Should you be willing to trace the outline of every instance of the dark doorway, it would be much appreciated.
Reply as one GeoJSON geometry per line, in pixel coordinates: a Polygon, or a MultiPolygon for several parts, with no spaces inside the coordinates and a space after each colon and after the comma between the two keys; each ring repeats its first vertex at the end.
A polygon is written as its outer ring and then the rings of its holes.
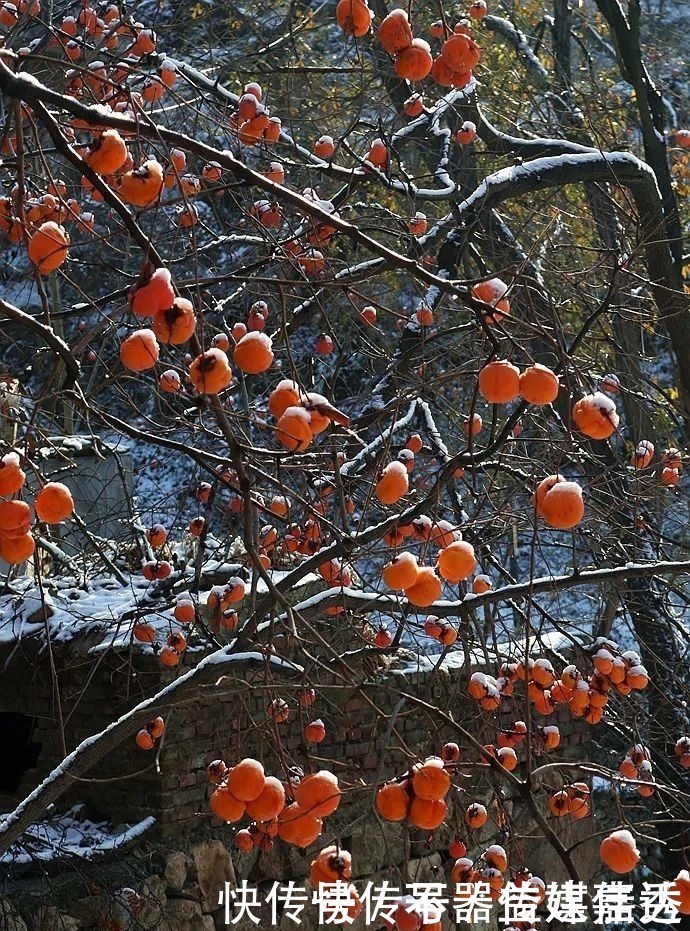
{"type": "Polygon", "coordinates": [[[0,793],[13,794],[17,791],[24,773],[28,770],[36,766],[42,745],[34,742],[32,738],[35,722],[33,717],[19,713],[7,712],[0,712],[0,746],[2,750],[0,757],[0,793]]]}

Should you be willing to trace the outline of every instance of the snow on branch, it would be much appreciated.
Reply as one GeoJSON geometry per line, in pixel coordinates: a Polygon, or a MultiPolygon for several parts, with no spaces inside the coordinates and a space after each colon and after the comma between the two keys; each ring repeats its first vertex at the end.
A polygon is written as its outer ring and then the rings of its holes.
{"type": "MultiPolygon", "coordinates": [[[[619,567],[588,570],[557,576],[545,576],[525,582],[511,584],[480,594],[469,593],[459,600],[441,600],[436,602],[427,610],[440,617],[451,617],[461,615],[468,610],[520,597],[531,597],[536,594],[549,593],[586,585],[595,585],[607,581],[623,581],[630,578],[681,574],[690,572],[690,560],[647,563],[629,563],[619,567]]],[[[310,609],[320,609],[333,603],[345,604],[349,608],[361,613],[367,611],[397,611],[416,612],[416,608],[405,599],[391,594],[340,588],[336,589],[326,589],[293,606],[294,613],[306,614],[310,609]]],[[[278,621],[286,621],[287,615],[278,616],[278,621]]]]}
{"type": "Polygon", "coordinates": [[[408,427],[412,421],[419,401],[415,398],[410,404],[407,411],[403,416],[397,420],[370,443],[364,447],[351,459],[344,463],[340,471],[342,476],[346,477],[350,477],[353,472],[371,456],[388,443],[394,434],[396,432],[404,427],[408,427]]]}
{"type": "Polygon", "coordinates": [[[501,202],[529,192],[545,188],[589,181],[604,181],[627,185],[638,182],[654,188],[658,197],[660,197],[654,173],[650,167],[630,153],[622,152],[601,153],[592,150],[586,152],[538,158],[526,163],[506,167],[486,177],[481,183],[458,207],[460,216],[492,207],[501,202]]]}
{"type": "Polygon", "coordinates": [[[532,49],[524,33],[518,29],[507,19],[494,15],[486,15],[483,23],[489,28],[501,34],[513,47],[522,58],[529,71],[535,75],[544,83],[549,81],[549,73],[532,49]]]}

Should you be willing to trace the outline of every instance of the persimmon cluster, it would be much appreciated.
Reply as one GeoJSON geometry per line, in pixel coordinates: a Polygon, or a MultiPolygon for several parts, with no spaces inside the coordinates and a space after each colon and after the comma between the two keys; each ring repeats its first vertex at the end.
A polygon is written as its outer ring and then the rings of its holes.
{"type": "Polygon", "coordinates": [[[587,677],[573,664],[566,666],[558,679],[551,662],[545,658],[529,659],[526,665],[523,661],[505,663],[501,666],[498,678],[479,672],[472,673],[468,685],[469,694],[478,701],[484,710],[495,711],[500,707],[502,697],[512,696],[515,682],[521,681],[526,684],[528,697],[538,714],[550,715],[558,704],[566,704],[574,717],[580,717],[590,724],[599,723],[611,694],[615,692],[622,696],[630,695],[634,691],[643,690],[648,685],[648,676],[638,654],[633,651],[620,652],[616,643],[605,638],[598,638],[592,648],[593,672],[587,677]]]}
{"type": "Polygon", "coordinates": [[[270,411],[276,419],[275,436],[278,443],[290,451],[302,451],[310,445],[315,437],[326,430],[332,422],[345,426],[349,425],[349,418],[332,406],[326,398],[316,392],[304,392],[296,382],[285,378],[279,382],[269,395],[268,406],[270,411]]]}
{"type": "Polygon", "coordinates": [[[574,820],[579,820],[589,816],[590,812],[590,788],[585,782],[575,782],[552,794],[549,798],[548,804],[550,813],[558,818],[567,816],[574,820]]]}
{"type": "Polygon", "coordinates": [[[164,733],[165,727],[165,723],[163,718],[158,716],[147,723],[145,727],[138,731],[135,738],[136,745],[142,750],[149,751],[154,748],[164,733]]]}
{"type": "MultiPolygon", "coordinates": [[[[438,549],[435,567],[420,566],[415,554],[406,550],[396,554],[382,569],[383,583],[391,590],[404,592],[406,598],[415,606],[429,607],[441,596],[443,580],[454,585],[469,578],[477,567],[477,561],[472,544],[462,540],[460,532],[447,520],[433,521],[425,515],[420,515],[408,525],[399,525],[383,539],[388,545],[396,546],[408,539],[438,549]]],[[[390,463],[383,471],[375,487],[376,495],[383,504],[395,503],[407,488],[407,472],[414,462],[414,454],[409,452],[407,468],[398,460],[390,463]]],[[[455,640],[458,631],[446,622],[442,623],[431,615],[425,623],[426,632],[447,645],[455,640]]],[[[473,593],[481,593],[491,588],[491,579],[483,574],[478,574],[472,582],[473,593]]]]}
{"type": "Polygon", "coordinates": [[[273,847],[273,838],[277,837],[298,847],[305,847],[314,842],[323,832],[323,819],[333,814],[340,805],[341,793],[337,777],[328,771],[322,770],[306,776],[297,768],[293,768],[284,783],[275,776],[266,776],[262,764],[255,759],[247,758],[230,768],[221,760],[214,761],[206,768],[209,781],[216,786],[210,797],[210,806],[212,813],[225,822],[234,823],[247,816],[254,822],[248,828],[238,832],[236,840],[239,849],[248,850],[255,846],[265,850],[273,847]]]}
{"type": "MultiPolygon", "coordinates": [[[[469,84],[481,56],[480,50],[473,38],[470,22],[462,19],[451,31],[443,20],[429,26],[429,34],[432,39],[444,39],[438,54],[434,59],[430,44],[422,39],[414,37],[407,12],[401,9],[395,9],[382,20],[378,30],[378,38],[384,50],[394,57],[396,74],[402,79],[416,82],[424,80],[429,75],[442,87],[464,88],[469,84]]],[[[340,0],[336,9],[336,19],[342,30],[348,35],[362,37],[369,32],[374,15],[365,0],[340,0]]],[[[472,4],[469,13],[476,20],[483,18],[486,11],[485,6],[482,15],[478,15],[476,4],[472,4]]]]}
{"type": "MultiPolygon", "coordinates": [[[[19,454],[10,451],[0,459],[0,558],[10,565],[17,565],[24,562],[32,556],[35,550],[35,540],[31,532],[32,522],[31,506],[25,501],[14,497],[22,492],[25,486],[26,474],[22,468],[19,454]]],[[[67,486],[59,482],[47,482],[39,491],[34,500],[33,505],[36,519],[48,525],[58,524],[69,518],[75,509],[71,492],[67,486]]]]}
{"type": "Polygon", "coordinates": [[[425,830],[435,830],[444,821],[447,811],[446,797],[452,785],[452,774],[460,757],[460,751],[456,744],[448,743],[442,749],[441,756],[431,756],[422,762],[415,764],[406,777],[385,783],[376,793],[376,806],[379,813],[385,820],[394,822],[407,820],[416,827],[425,830]]]}
{"type": "Polygon", "coordinates": [[[172,631],[168,634],[165,644],[159,648],[158,639],[158,633],[155,627],[148,623],[136,622],[132,630],[133,638],[141,643],[153,645],[160,661],[164,666],[171,667],[178,666],[187,647],[187,637],[179,630],[172,631]]]}
{"type": "MultiPolygon", "coordinates": [[[[484,850],[480,857],[474,860],[464,854],[457,858],[451,870],[451,878],[455,888],[455,900],[469,899],[473,895],[475,883],[488,883],[490,897],[494,901],[498,900],[506,880],[505,875],[509,873],[508,857],[504,848],[498,844],[492,844],[484,850]]],[[[529,886],[536,904],[545,899],[546,891],[545,884],[541,878],[533,875],[529,870],[523,867],[516,870],[511,870],[512,880],[518,887],[529,886]]]]}
{"type": "MultiPolygon", "coordinates": [[[[653,783],[653,765],[649,749],[641,744],[635,744],[628,751],[626,755],[619,765],[619,773],[627,779],[638,780],[647,783],[653,783]]],[[[655,788],[653,784],[640,784],[635,787],[637,794],[643,797],[650,797],[654,794],[655,788]]]]}

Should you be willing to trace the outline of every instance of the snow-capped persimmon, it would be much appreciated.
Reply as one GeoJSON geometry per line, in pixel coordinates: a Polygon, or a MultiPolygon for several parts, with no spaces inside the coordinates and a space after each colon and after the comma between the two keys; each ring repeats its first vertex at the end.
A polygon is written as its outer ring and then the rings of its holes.
{"type": "Polygon", "coordinates": [[[448,621],[444,621],[441,626],[437,639],[440,644],[445,647],[449,647],[453,645],[458,638],[458,632],[457,627],[453,627],[453,625],[448,623],[448,621]]]}
{"type": "Polygon", "coordinates": [[[270,368],[274,359],[271,338],[265,333],[254,331],[246,334],[236,345],[233,352],[233,359],[238,368],[246,374],[259,374],[270,368]]]}
{"type": "Polygon", "coordinates": [[[339,0],[336,10],[337,21],[342,30],[348,35],[356,37],[362,37],[370,30],[373,13],[369,8],[365,0],[339,0]]]}
{"type": "Polygon", "coordinates": [[[451,786],[451,778],[441,757],[430,757],[422,763],[415,766],[413,770],[412,784],[413,792],[418,798],[436,800],[440,800],[444,798],[451,786]]]}
{"type": "Polygon", "coordinates": [[[418,211],[415,215],[408,220],[407,224],[408,232],[412,235],[417,236],[422,236],[428,230],[428,222],[425,214],[418,211]]]}
{"type": "Polygon", "coordinates": [[[264,174],[267,179],[277,184],[283,184],[285,177],[285,171],[283,166],[280,162],[274,161],[270,163],[268,170],[264,174]]]}
{"type": "Polygon", "coordinates": [[[167,529],[162,524],[158,523],[152,526],[146,533],[147,540],[154,549],[157,549],[161,547],[166,543],[168,535],[167,529]]]}
{"type": "Polygon", "coordinates": [[[433,63],[430,45],[423,39],[415,38],[408,47],[396,54],[394,67],[396,73],[400,78],[412,81],[421,81],[430,73],[433,63]]]}
{"type": "Polygon", "coordinates": [[[62,266],[68,257],[70,238],[66,230],[54,221],[45,221],[31,236],[28,243],[28,257],[42,275],[46,275],[62,266]]]}
{"type": "Polygon", "coordinates": [[[168,561],[164,559],[149,559],[141,565],[141,572],[145,579],[150,582],[158,582],[163,579],[167,579],[172,571],[172,567],[168,561]]]}
{"type": "Polygon", "coordinates": [[[396,54],[408,48],[413,40],[413,35],[406,10],[398,8],[390,12],[382,21],[378,30],[378,38],[384,50],[390,54],[396,54]]]}
{"type": "Polygon", "coordinates": [[[314,146],[314,154],[318,157],[324,159],[330,159],[335,152],[335,144],[333,138],[329,135],[322,135],[317,141],[314,146]]]}
{"type": "Polygon", "coordinates": [[[472,592],[475,594],[483,594],[488,591],[490,591],[493,586],[493,582],[489,576],[484,574],[479,574],[472,580],[472,592]]]}
{"type": "Polygon", "coordinates": [[[520,381],[520,374],[519,369],[507,360],[493,360],[485,365],[480,371],[478,378],[479,390],[483,398],[490,403],[500,404],[509,402],[515,399],[519,393],[520,381]]]}
{"type": "Polygon", "coordinates": [[[195,334],[197,322],[192,303],[184,298],[176,297],[170,307],[155,314],[152,323],[152,328],[159,342],[165,344],[180,345],[188,341],[195,334]]]}
{"type": "Polygon", "coordinates": [[[178,373],[172,369],[168,369],[159,376],[159,388],[166,393],[175,393],[179,391],[181,387],[181,379],[178,373]]]}
{"type": "Polygon", "coordinates": [[[303,393],[297,383],[289,379],[282,379],[269,395],[268,404],[269,409],[275,418],[280,418],[288,407],[298,406],[304,398],[303,393]]]}
{"type": "Polygon", "coordinates": [[[560,385],[558,377],[552,370],[541,364],[535,363],[523,371],[520,376],[519,393],[525,401],[536,406],[551,404],[558,396],[560,385]]]}
{"type": "Polygon", "coordinates": [[[84,160],[93,171],[105,175],[114,174],[122,169],[127,161],[128,153],[125,141],[115,129],[106,129],[96,137],[85,153],[84,160]]]}
{"type": "Polygon", "coordinates": [[[403,464],[397,461],[392,461],[383,470],[375,485],[375,492],[376,496],[381,503],[385,505],[391,505],[396,503],[402,497],[406,494],[409,488],[409,482],[407,470],[403,464]]]}
{"type": "Polygon", "coordinates": [[[472,803],[465,811],[464,819],[466,824],[471,828],[476,830],[482,828],[488,819],[488,814],[485,806],[479,803],[472,803]]]}
{"type": "Polygon", "coordinates": [[[650,465],[653,458],[655,450],[654,444],[650,440],[642,439],[637,445],[631,457],[631,463],[635,469],[643,469],[650,465]]]}
{"type": "Polygon", "coordinates": [[[403,104],[403,112],[410,118],[415,118],[421,115],[424,109],[424,97],[419,93],[415,93],[405,100],[403,104]]]}
{"type": "Polygon", "coordinates": [[[517,755],[512,747],[503,747],[497,750],[496,757],[503,767],[508,771],[512,771],[517,767],[518,763],[517,755]]]}
{"type": "Polygon", "coordinates": [[[160,65],[160,79],[167,88],[173,87],[177,79],[177,66],[174,60],[170,59],[164,59],[160,65]]]}
{"type": "Polygon", "coordinates": [[[267,709],[267,716],[276,723],[284,723],[288,721],[290,717],[290,709],[286,701],[280,697],[272,700],[267,709]]]}
{"type": "Polygon", "coordinates": [[[288,450],[292,452],[303,451],[311,444],[313,437],[309,412],[300,406],[288,406],[278,419],[275,428],[275,436],[277,441],[288,450]]]}
{"type": "Polygon", "coordinates": [[[472,545],[465,541],[454,541],[439,552],[438,559],[438,571],[442,578],[449,582],[456,583],[469,577],[476,567],[477,562],[472,545]]]}
{"type": "Polygon", "coordinates": [[[662,457],[662,461],[664,466],[675,470],[680,471],[682,467],[682,457],[680,451],[675,448],[670,448],[665,450],[662,457]]]}
{"type": "Polygon", "coordinates": [[[615,431],[619,422],[619,417],[614,402],[600,391],[593,394],[584,396],[574,406],[572,412],[573,421],[578,430],[585,435],[593,439],[602,440],[611,436],[615,431]]]}
{"type": "Polygon", "coordinates": [[[500,844],[492,844],[483,853],[482,858],[487,865],[501,872],[505,872],[508,867],[508,861],[505,849],[500,844]]]}
{"type": "Polygon", "coordinates": [[[468,436],[477,436],[483,428],[483,420],[480,414],[474,413],[473,415],[462,423],[463,432],[468,436]]]}
{"type": "Polygon", "coordinates": [[[465,120],[455,135],[455,140],[462,145],[468,145],[473,142],[477,135],[477,128],[475,123],[469,120],[465,120]]]}
{"type": "Polygon", "coordinates": [[[216,394],[228,387],[232,381],[232,372],[226,354],[217,348],[211,348],[197,356],[192,363],[189,370],[189,377],[192,384],[201,394],[216,394]]]}
{"type": "Polygon", "coordinates": [[[74,510],[74,501],[70,490],[65,484],[58,482],[50,482],[45,484],[36,497],[34,503],[35,510],[39,519],[48,524],[58,524],[71,516],[74,510]]]}
{"type": "Polygon", "coordinates": [[[487,323],[494,323],[501,320],[503,316],[510,314],[510,305],[506,295],[508,287],[500,278],[492,278],[487,280],[479,282],[472,287],[471,292],[473,297],[478,300],[490,305],[494,308],[493,312],[487,315],[487,323]]]}
{"type": "Polygon", "coordinates": [[[191,598],[178,598],[173,611],[173,616],[178,623],[185,624],[190,624],[195,620],[196,614],[195,604],[191,598]]]}
{"type": "Polygon", "coordinates": [[[427,635],[436,639],[440,636],[443,624],[440,618],[434,615],[428,615],[425,619],[423,626],[424,631],[427,635]]]}
{"type": "Polygon", "coordinates": [[[7,496],[15,494],[21,490],[24,485],[26,476],[20,465],[20,460],[18,454],[14,452],[9,452],[0,459],[0,496],[7,496]]]}
{"type": "Polygon", "coordinates": [[[385,142],[379,138],[375,138],[372,142],[366,158],[371,164],[381,169],[385,168],[388,163],[388,148],[385,142]]]}
{"type": "Polygon", "coordinates": [[[472,19],[479,20],[484,18],[487,14],[488,10],[486,0],[473,0],[469,8],[469,14],[472,19]]]}
{"type": "Polygon", "coordinates": [[[161,267],[155,270],[148,279],[134,285],[130,293],[130,308],[136,315],[144,317],[153,317],[160,312],[171,307],[175,299],[175,295],[169,270],[161,267]]]}
{"type": "Polygon", "coordinates": [[[640,855],[634,838],[631,832],[625,828],[613,832],[601,842],[599,851],[601,860],[615,873],[624,874],[633,870],[640,860],[640,855]]]}
{"type": "Polygon", "coordinates": [[[679,470],[666,466],[662,469],[661,478],[662,483],[669,486],[674,486],[678,484],[680,480],[679,470]]]}
{"type": "Polygon", "coordinates": [[[537,514],[542,517],[549,526],[558,529],[571,529],[579,524],[584,516],[584,504],[581,485],[573,481],[567,481],[562,475],[551,475],[538,484],[534,497],[537,514]]]}
{"type": "Polygon", "coordinates": [[[337,777],[332,773],[326,770],[322,770],[307,776],[294,787],[294,797],[296,802],[302,809],[314,818],[321,818],[333,814],[340,805],[341,795],[337,777]]]}
{"type": "Polygon", "coordinates": [[[326,729],[322,719],[315,719],[315,720],[306,725],[304,731],[304,738],[309,743],[320,743],[326,738],[326,729]]]}
{"type": "Polygon", "coordinates": [[[154,332],[149,327],[132,332],[121,344],[119,353],[122,364],[129,370],[135,372],[141,372],[146,371],[154,367],[159,358],[160,348],[154,332]]]}
{"type": "Polygon", "coordinates": [[[272,513],[279,517],[286,517],[288,514],[291,506],[291,502],[289,498],[283,495],[274,495],[269,504],[269,508],[272,513]]]}
{"type": "Polygon", "coordinates": [[[162,665],[169,667],[174,667],[179,665],[180,661],[180,653],[176,650],[167,645],[162,648],[158,654],[158,658],[162,665]]]}
{"type": "Polygon", "coordinates": [[[317,339],[314,345],[314,349],[317,355],[325,356],[333,353],[334,347],[333,339],[326,334],[321,334],[317,339]]]}
{"type": "Polygon", "coordinates": [[[408,552],[403,552],[398,554],[383,568],[382,577],[385,585],[392,590],[403,590],[411,587],[417,580],[419,569],[416,556],[408,552]]]}
{"type": "Polygon", "coordinates": [[[154,159],[150,159],[137,168],[126,172],[121,178],[119,191],[120,195],[125,202],[137,207],[143,208],[151,205],[158,200],[163,188],[163,167],[154,159]]]}

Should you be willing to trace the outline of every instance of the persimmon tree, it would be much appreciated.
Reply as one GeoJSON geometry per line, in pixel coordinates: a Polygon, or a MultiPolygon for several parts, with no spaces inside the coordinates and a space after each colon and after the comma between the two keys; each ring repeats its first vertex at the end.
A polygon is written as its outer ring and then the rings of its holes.
{"type": "MultiPolygon", "coordinates": [[[[136,548],[88,556],[89,572],[141,573],[151,584],[130,636],[180,675],[79,748],[0,825],[0,851],[8,848],[70,784],[122,740],[150,751],[166,726],[159,713],[217,678],[263,668],[276,694],[265,710],[277,734],[295,704],[294,680],[311,718],[304,738],[315,746],[329,735],[318,714],[319,683],[327,668],[348,682],[364,658],[378,667],[409,653],[465,653],[467,709],[417,707],[439,726],[454,728],[462,753],[519,797],[571,874],[578,875],[558,824],[590,816],[590,776],[604,778],[618,795],[621,824],[602,839],[601,860],[617,874],[637,866],[636,833],[658,838],[666,880],[678,879],[682,913],[690,913],[685,853],[689,812],[687,510],[681,471],[690,415],[690,328],[683,276],[683,219],[675,190],[687,167],[688,130],[671,123],[662,85],[644,56],[645,24],[638,3],[531,4],[508,15],[477,0],[467,7],[390,9],[378,0],[343,0],[325,7],[274,4],[270,36],[242,17],[237,33],[215,31],[217,9],[191,21],[140,22],[124,5],[40,7],[37,0],[3,3],[0,72],[3,103],[0,228],[11,291],[1,302],[6,368],[23,382],[28,408],[0,468],[0,555],[21,573],[47,549],[59,574],[60,554],[45,528],[73,516],[69,490],[48,482],[34,499],[23,482],[37,441],[58,431],[124,436],[184,468],[192,498],[132,537],[136,548]],[[617,749],[617,765],[584,760],[575,770],[559,756],[560,734],[549,718],[560,705],[596,731],[600,746],[617,749]],[[239,558],[243,571],[207,591],[208,567],[239,558]],[[572,661],[551,647],[553,633],[570,642],[572,661]],[[223,36],[222,63],[201,37],[223,36]],[[318,590],[301,599],[298,584],[316,575],[318,590]],[[189,640],[210,651],[197,662],[189,640]]],[[[357,793],[384,818],[432,832],[444,822],[460,754],[447,743],[396,780],[362,793],[315,766],[311,774],[265,773],[259,761],[220,761],[211,768],[211,811],[239,827],[237,846],[313,843],[344,792],[357,793]]],[[[497,898],[505,878],[544,886],[501,848],[486,850],[455,846],[454,882],[488,880],[497,898]]],[[[313,881],[350,880],[350,858],[326,848],[312,864],[313,881]]],[[[488,820],[483,802],[468,800],[464,821],[472,832],[488,820]]]]}

